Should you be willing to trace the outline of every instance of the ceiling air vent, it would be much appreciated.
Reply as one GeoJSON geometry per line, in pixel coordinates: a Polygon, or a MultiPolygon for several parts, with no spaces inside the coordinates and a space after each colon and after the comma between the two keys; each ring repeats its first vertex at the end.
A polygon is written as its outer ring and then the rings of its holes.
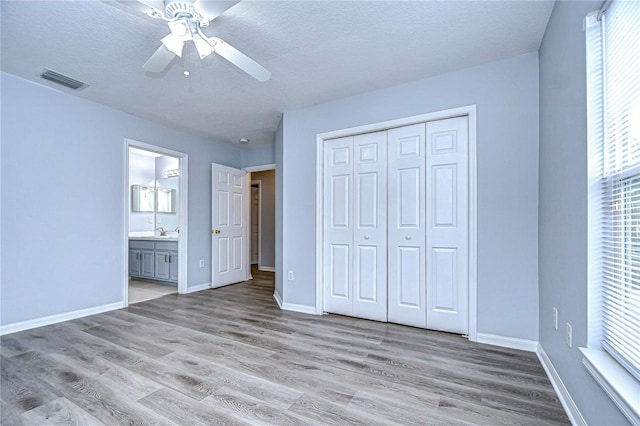
{"type": "Polygon", "coordinates": [[[59,84],[71,89],[76,90],[80,90],[85,88],[89,86],[88,84],[56,72],[48,69],[45,69],[40,76],[45,79],[59,84]]]}

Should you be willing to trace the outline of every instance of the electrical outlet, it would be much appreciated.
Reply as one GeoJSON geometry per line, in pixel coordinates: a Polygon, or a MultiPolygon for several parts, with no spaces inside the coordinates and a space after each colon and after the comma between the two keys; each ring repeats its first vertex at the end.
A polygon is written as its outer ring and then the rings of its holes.
{"type": "Polygon", "coordinates": [[[200,260],[199,262],[199,266],[202,268],[205,267],[205,262],[204,260],[200,260]]]}
{"type": "Polygon", "coordinates": [[[157,224],[158,223],[162,223],[162,217],[158,216],[156,219],[157,224]]]}
{"type": "Polygon", "coordinates": [[[291,270],[289,270],[288,273],[288,280],[290,281],[294,281],[294,272],[291,270]]]}
{"type": "Polygon", "coordinates": [[[553,321],[552,323],[555,330],[558,330],[558,312],[557,308],[554,307],[553,309],[552,320],[553,321]]]}
{"type": "Polygon", "coordinates": [[[573,347],[572,346],[572,327],[570,323],[566,323],[566,343],[569,348],[573,347]]]}
{"type": "Polygon", "coordinates": [[[153,217],[149,217],[148,219],[148,223],[151,224],[153,224],[153,217]]]}

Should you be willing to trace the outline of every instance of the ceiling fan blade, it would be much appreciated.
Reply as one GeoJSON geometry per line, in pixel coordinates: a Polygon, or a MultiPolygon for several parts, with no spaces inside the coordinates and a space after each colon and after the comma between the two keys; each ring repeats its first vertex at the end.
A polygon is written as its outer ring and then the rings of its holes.
{"type": "Polygon", "coordinates": [[[193,6],[196,11],[203,17],[210,21],[223,13],[232,7],[240,1],[230,1],[208,0],[196,0],[193,6]]]}
{"type": "Polygon", "coordinates": [[[143,66],[144,70],[149,72],[156,73],[162,72],[169,64],[175,57],[176,55],[170,51],[162,44],[155,52],[146,62],[143,66]]]}
{"type": "Polygon", "coordinates": [[[141,3],[144,5],[154,9],[158,10],[162,13],[164,13],[165,9],[165,5],[163,0],[137,0],[137,2],[141,3]]]}
{"type": "Polygon", "coordinates": [[[272,73],[256,62],[229,44],[218,38],[212,38],[216,43],[214,47],[215,52],[233,64],[259,81],[264,82],[270,79],[272,73]]]}

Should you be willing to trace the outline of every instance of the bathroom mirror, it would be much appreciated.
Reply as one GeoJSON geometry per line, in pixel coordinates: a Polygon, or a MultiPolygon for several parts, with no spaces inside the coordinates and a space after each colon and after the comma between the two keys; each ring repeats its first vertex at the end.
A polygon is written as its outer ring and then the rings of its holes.
{"type": "Polygon", "coordinates": [[[172,231],[178,228],[179,224],[179,206],[178,197],[179,177],[170,177],[168,178],[160,178],[156,179],[156,203],[155,226],[162,227],[166,230],[172,231]]]}
{"type": "Polygon", "coordinates": [[[169,188],[157,187],[157,213],[176,213],[176,190],[169,188]]]}
{"type": "Polygon", "coordinates": [[[133,185],[131,187],[131,195],[132,197],[131,202],[132,212],[154,212],[155,208],[155,188],[151,186],[133,185]]]}

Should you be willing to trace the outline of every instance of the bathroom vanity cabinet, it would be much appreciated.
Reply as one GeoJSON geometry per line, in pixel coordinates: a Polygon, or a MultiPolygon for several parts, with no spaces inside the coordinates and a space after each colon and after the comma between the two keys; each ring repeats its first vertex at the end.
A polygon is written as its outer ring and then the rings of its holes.
{"type": "Polygon", "coordinates": [[[178,280],[178,241],[161,241],[139,240],[129,239],[129,274],[131,278],[140,278],[148,280],[155,280],[170,284],[177,284],[178,280]]]}

